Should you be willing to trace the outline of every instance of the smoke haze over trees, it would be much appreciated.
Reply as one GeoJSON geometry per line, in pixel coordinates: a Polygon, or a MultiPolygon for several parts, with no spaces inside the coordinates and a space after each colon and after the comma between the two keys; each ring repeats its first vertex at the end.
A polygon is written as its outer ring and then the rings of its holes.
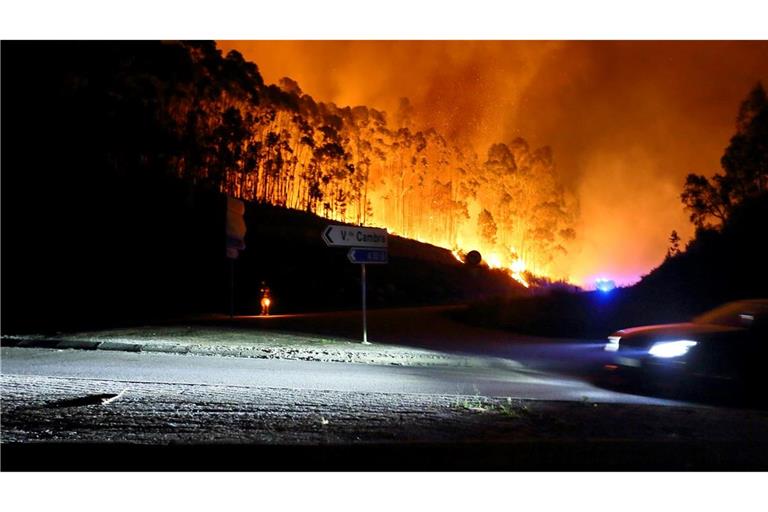
{"type": "Polygon", "coordinates": [[[714,171],[733,132],[734,107],[758,80],[768,81],[768,41],[220,41],[216,44],[225,50],[236,49],[258,65],[263,76],[271,83],[288,74],[314,97],[344,105],[364,104],[393,114],[398,111],[400,97],[407,96],[414,110],[413,124],[419,129],[433,127],[446,137],[474,146],[482,162],[490,145],[524,137],[533,148],[546,144],[553,148],[559,176],[579,201],[579,217],[567,259],[562,257],[555,267],[579,283],[590,284],[595,276],[609,277],[620,283],[634,282],[664,260],[669,232],[675,229],[684,242],[695,233],[679,200],[680,186],[688,172],[707,173],[714,171]]]}

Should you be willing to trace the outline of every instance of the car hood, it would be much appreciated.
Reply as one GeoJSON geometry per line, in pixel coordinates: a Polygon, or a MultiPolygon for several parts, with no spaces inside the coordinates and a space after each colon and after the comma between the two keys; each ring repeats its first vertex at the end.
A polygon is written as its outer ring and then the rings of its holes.
{"type": "Polygon", "coordinates": [[[660,341],[680,339],[692,339],[696,341],[703,342],[729,336],[730,334],[744,332],[742,328],[708,324],[692,323],[683,323],[665,324],[645,326],[623,329],[612,334],[621,337],[621,344],[625,346],[644,346],[656,341],[660,341]]]}
{"type": "Polygon", "coordinates": [[[716,334],[744,330],[740,328],[710,324],[704,324],[687,322],[687,323],[662,324],[636,327],[623,329],[614,333],[614,336],[629,337],[631,336],[648,335],[667,337],[676,337],[684,335],[709,334],[716,334]]]}

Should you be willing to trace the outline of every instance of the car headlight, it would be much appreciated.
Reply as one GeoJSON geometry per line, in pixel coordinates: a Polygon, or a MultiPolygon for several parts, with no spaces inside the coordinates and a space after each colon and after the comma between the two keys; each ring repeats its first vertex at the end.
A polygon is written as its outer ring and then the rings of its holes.
{"type": "Polygon", "coordinates": [[[619,347],[619,343],[621,338],[620,336],[609,336],[608,339],[608,343],[605,345],[604,350],[607,351],[614,351],[612,352],[618,351],[619,347]]]}
{"type": "Polygon", "coordinates": [[[674,340],[676,341],[657,342],[653,344],[649,351],[649,354],[655,357],[666,358],[679,357],[684,355],[693,347],[697,345],[697,341],[687,340],[674,340]]]}

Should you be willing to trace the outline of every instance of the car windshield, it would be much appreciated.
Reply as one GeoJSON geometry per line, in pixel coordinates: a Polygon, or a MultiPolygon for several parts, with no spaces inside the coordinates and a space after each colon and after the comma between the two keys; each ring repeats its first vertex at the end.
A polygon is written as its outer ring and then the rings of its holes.
{"type": "Polygon", "coordinates": [[[768,301],[740,301],[725,304],[694,318],[692,322],[703,324],[711,324],[735,327],[750,327],[758,318],[762,319],[768,316],[768,301]]]}

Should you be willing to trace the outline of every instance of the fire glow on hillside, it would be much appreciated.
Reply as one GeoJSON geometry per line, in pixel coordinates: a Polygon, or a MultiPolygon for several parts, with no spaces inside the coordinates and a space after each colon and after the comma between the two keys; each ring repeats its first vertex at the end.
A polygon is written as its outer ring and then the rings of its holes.
{"type": "Polygon", "coordinates": [[[435,131],[415,131],[410,128],[408,118],[396,117],[397,129],[389,128],[386,114],[362,107],[339,108],[331,104],[313,103],[310,97],[295,95],[300,111],[257,112],[249,126],[252,136],[244,149],[251,165],[228,173],[223,188],[233,196],[313,212],[333,220],[357,224],[386,227],[393,234],[464,252],[475,249],[486,255],[486,263],[493,268],[508,268],[519,282],[526,268],[539,275],[550,275],[552,261],[567,254],[566,244],[574,238],[575,202],[560,184],[550,150],[546,147],[532,151],[523,139],[516,139],[511,145],[497,144],[490,147],[482,161],[468,149],[462,150],[435,131]]]}

